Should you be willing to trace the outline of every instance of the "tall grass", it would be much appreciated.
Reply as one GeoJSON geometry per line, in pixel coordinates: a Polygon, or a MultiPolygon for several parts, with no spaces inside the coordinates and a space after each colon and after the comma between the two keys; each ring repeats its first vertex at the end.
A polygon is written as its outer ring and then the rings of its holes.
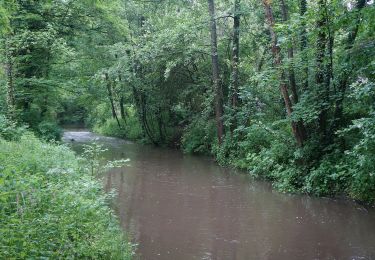
{"type": "Polygon", "coordinates": [[[102,185],[92,176],[88,172],[85,165],[68,147],[43,142],[27,132],[17,141],[7,141],[0,138],[0,259],[132,259],[133,248],[121,231],[116,218],[108,205],[109,195],[105,195],[102,189],[102,185]]]}

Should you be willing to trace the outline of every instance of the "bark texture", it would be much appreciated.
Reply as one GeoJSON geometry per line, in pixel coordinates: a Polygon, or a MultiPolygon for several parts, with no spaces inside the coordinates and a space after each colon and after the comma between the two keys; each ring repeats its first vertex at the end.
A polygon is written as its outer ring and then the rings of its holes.
{"type": "MultiPolygon", "coordinates": [[[[269,28],[271,39],[272,50],[274,61],[275,67],[279,68],[280,78],[280,91],[284,101],[286,110],[289,116],[292,114],[293,110],[292,106],[292,102],[289,96],[286,80],[285,73],[282,67],[281,51],[279,45],[278,47],[278,42],[277,35],[274,29],[275,23],[271,6],[269,0],[262,0],[264,6],[266,19],[269,28]]],[[[305,133],[301,127],[300,123],[292,121],[291,125],[293,134],[295,138],[298,145],[302,146],[306,138],[305,133]]]]}
{"type": "Polygon", "coordinates": [[[118,118],[116,111],[114,102],[112,86],[110,81],[108,73],[105,73],[106,84],[111,107],[112,115],[113,118],[116,119],[117,123],[119,127],[120,129],[121,127],[121,125],[118,118]]]}
{"type": "Polygon", "coordinates": [[[216,26],[215,9],[214,0],[208,0],[209,13],[210,19],[211,48],[212,70],[212,74],[213,86],[215,93],[215,112],[217,128],[218,141],[221,145],[224,133],[223,114],[223,93],[221,84],[220,80],[219,67],[219,60],[217,46],[217,31],[216,26]]]}
{"type": "Polygon", "coordinates": [[[240,0],[235,0],[234,7],[233,29],[232,50],[232,65],[231,86],[231,90],[232,94],[231,101],[233,112],[232,120],[230,129],[232,134],[237,125],[236,116],[238,107],[239,97],[238,93],[239,93],[238,86],[239,88],[239,71],[238,67],[239,63],[239,59],[240,37],[240,0]]]}

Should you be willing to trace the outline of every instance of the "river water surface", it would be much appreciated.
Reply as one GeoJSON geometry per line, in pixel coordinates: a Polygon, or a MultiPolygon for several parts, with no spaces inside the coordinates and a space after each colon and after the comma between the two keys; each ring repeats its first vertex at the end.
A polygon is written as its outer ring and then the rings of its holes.
{"type": "Polygon", "coordinates": [[[105,177],[104,184],[107,191],[115,189],[118,195],[115,208],[123,229],[130,233],[135,242],[139,243],[138,250],[141,259],[152,260],[229,259],[365,259],[375,259],[375,211],[345,200],[319,199],[306,196],[281,194],[273,190],[269,184],[253,180],[244,174],[239,174],[234,171],[220,167],[209,158],[185,155],[176,150],[164,149],[141,145],[119,139],[99,136],[86,131],[65,131],[64,141],[68,143],[79,153],[83,144],[95,141],[102,144],[109,149],[104,155],[108,160],[130,158],[130,166],[111,170],[105,177]]]}

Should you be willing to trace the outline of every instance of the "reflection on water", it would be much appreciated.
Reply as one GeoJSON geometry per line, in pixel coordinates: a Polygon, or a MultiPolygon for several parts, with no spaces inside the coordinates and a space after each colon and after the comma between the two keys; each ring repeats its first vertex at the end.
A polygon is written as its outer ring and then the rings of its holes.
{"type": "Polygon", "coordinates": [[[140,244],[138,249],[141,259],[174,259],[289,259],[375,259],[375,210],[367,210],[360,206],[347,201],[313,198],[306,196],[280,194],[272,190],[269,184],[252,180],[243,174],[237,174],[233,171],[219,167],[209,158],[184,155],[180,151],[144,146],[114,138],[98,136],[87,131],[71,131],[64,134],[64,141],[70,143],[78,152],[82,143],[89,143],[95,140],[109,148],[105,156],[109,159],[131,158],[130,166],[109,171],[104,182],[106,190],[116,189],[118,194],[116,208],[122,227],[130,232],[136,242],[140,244]]]}

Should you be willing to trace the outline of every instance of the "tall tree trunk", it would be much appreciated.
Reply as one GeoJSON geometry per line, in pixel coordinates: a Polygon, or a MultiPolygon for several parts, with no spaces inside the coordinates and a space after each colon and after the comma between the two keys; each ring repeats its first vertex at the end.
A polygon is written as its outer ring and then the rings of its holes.
{"type": "Polygon", "coordinates": [[[231,127],[231,133],[236,128],[237,122],[236,118],[238,103],[238,95],[239,89],[238,91],[239,81],[239,72],[238,68],[239,58],[240,36],[240,0],[234,0],[234,14],[233,35],[232,58],[232,65],[231,86],[231,90],[232,94],[231,103],[234,112],[231,127]]]}
{"type": "Polygon", "coordinates": [[[328,31],[327,47],[329,60],[326,64],[326,70],[325,68],[326,74],[326,78],[325,83],[328,88],[331,84],[332,79],[333,81],[333,56],[334,36],[334,31],[332,31],[331,21],[330,18],[331,14],[329,12],[328,14],[328,9],[326,5],[326,12],[325,10],[326,15],[327,33],[328,31]]]}
{"type": "Polygon", "coordinates": [[[142,128],[142,132],[144,135],[145,138],[147,134],[147,130],[145,128],[145,126],[143,118],[143,108],[142,106],[140,94],[139,95],[138,91],[135,86],[132,86],[132,88],[133,96],[136,107],[136,109],[138,117],[139,122],[142,128]]]}
{"type": "MultiPolygon", "coordinates": [[[[292,94],[293,103],[295,104],[298,103],[298,93],[296,83],[295,75],[293,65],[294,52],[293,47],[288,47],[288,55],[289,63],[288,72],[290,87],[292,94]]],[[[289,21],[288,20],[288,8],[285,2],[285,0],[280,0],[282,14],[283,20],[285,22],[289,21]]]]}
{"type": "Polygon", "coordinates": [[[126,120],[126,114],[124,106],[124,101],[125,103],[124,97],[122,92],[125,90],[122,88],[122,78],[120,73],[119,71],[118,76],[119,82],[121,91],[119,103],[120,110],[120,114],[121,118],[124,122],[125,124],[126,120]]]}
{"type": "Polygon", "coordinates": [[[211,47],[212,69],[212,75],[213,85],[215,93],[215,110],[217,127],[217,131],[218,141],[221,145],[224,133],[223,114],[223,93],[221,84],[220,80],[219,69],[219,62],[217,46],[217,37],[216,24],[215,11],[214,0],[208,0],[209,13],[210,17],[210,23],[211,43],[211,47]]]}
{"type": "Polygon", "coordinates": [[[316,27],[318,31],[316,53],[316,73],[315,78],[317,87],[317,91],[318,97],[322,105],[320,106],[319,123],[319,131],[326,139],[327,119],[327,113],[329,97],[329,86],[325,86],[325,69],[324,60],[326,53],[327,38],[326,31],[326,21],[327,21],[325,9],[325,0],[318,0],[318,18],[317,22],[316,27]]]}
{"type": "Polygon", "coordinates": [[[105,73],[105,77],[107,84],[106,84],[111,107],[112,115],[113,118],[116,119],[117,123],[120,129],[121,127],[121,125],[118,118],[115,107],[114,103],[112,87],[109,77],[108,73],[105,73]]]}
{"type": "MultiPolygon", "coordinates": [[[[290,88],[292,92],[292,100],[294,104],[297,104],[299,100],[298,95],[297,85],[296,82],[293,62],[294,56],[294,51],[293,47],[288,47],[288,55],[289,63],[288,72],[289,78],[290,88]]],[[[303,121],[301,120],[300,120],[295,123],[296,125],[296,131],[298,131],[298,135],[302,140],[301,139],[302,144],[307,138],[307,132],[303,121]]],[[[281,6],[282,15],[284,22],[288,22],[288,8],[286,4],[285,0],[280,0],[281,6]]]]}
{"type": "Polygon", "coordinates": [[[133,86],[132,85],[132,90],[135,103],[138,113],[138,118],[143,132],[145,137],[147,136],[152,142],[153,144],[157,145],[157,143],[155,142],[148,125],[147,120],[146,110],[145,99],[144,94],[140,93],[141,92],[135,88],[137,87],[133,86]]]}
{"type": "Polygon", "coordinates": [[[5,64],[6,84],[7,88],[6,86],[7,93],[6,97],[8,114],[10,118],[15,119],[15,105],[16,107],[15,100],[14,82],[13,79],[13,66],[14,62],[13,59],[8,40],[6,38],[5,40],[5,64]]]}
{"type": "MultiPolygon", "coordinates": [[[[142,131],[145,137],[147,136],[151,141],[154,145],[158,145],[158,144],[155,140],[152,134],[152,132],[149,126],[147,118],[146,101],[146,99],[145,94],[141,91],[139,91],[133,84],[132,88],[133,96],[137,110],[138,114],[138,119],[142,128],[142,131]]],[[[136,73],[140,73],[141,75],[141,69],[136,67],[135,61],[133,61],[133,69],[134,77],[136,73]]]]}
{"type": "MultiPolygon", "coordinates": [[[[157,143],[154,139],[150,130],[147,120],[146,106],[146,102],[144,93],[143,93],[137,89],[135,85],[132,85],[131,88],[132,88],[133,96],[135,103],[139,122],[142,128],[142,132],[144,136],[144,137],[148,137],[154,145],[157,145],[157,143]]],[[[137,64],[137,61],[134,59],[135,55],[135,50],[134,52],[135,47],[136,46],[132,45],[133,50],[132,67],[132,73],[134,78],[137,78],[137,75],[141,75],[139,76],[142,77],[142,67],[137,64]]]]}
{"type": "Polygon", "coordinates": [[[126,114],[124,104],[124,97],[125,96],[121,95],[119,104],[120,106],[120,114],[121,118],[125,123],[126,121],[126,114]]]}
{"type": "Polygon", "coordinates": [[[306,27],[305,16],[307,9],[307,1],[305,0],[300,0],[300,15],[302,19],[301,27],[300,40],[300,48],[302,53],[303,75],[302,85],[302,89],[307,90],[309,81],[308,78],[309,78],[308,65],[308,56],[306,52],[307,50],[307,43],[308,43],[306,27]]]}
{"type": "Polygon", "coordinates": [[[146,96],[144,92],[141,92],[140,95],[140,100],[142,112],[142,123],[146,132],[147,135],[151,141],[154,145],[158,145],[158,143],[153,136],[152,131],[149,124],[147,117],[146,97],[146,96]]]}
{"type": "MultiPolygon", "coordinates": [[[[272,45],[272,50],[274,61],[274,65],[280,69],[280,91],[282,95],[287,113],[289,116],[293,113],[292,103],[289,96],[287,87],[284,70],[282,68],[282,63],[280,49],[278,42],[276,33],[274,30],[275,22],[269,0],[262,0],[264,5],[266,18],[270,33],[272,45]]],[[[305,138],[302,134],[302,132],[299,127],[297,123],[292,121],[291,125],[293,134],[295,138],[298,145],[301,146],[303,145],[305,138]]]]}
{"type": "Polygon", "coordinates": [[[157,117],[158,129],[159,133],[160,143],[164,143],[165,141],[165,136],[163,130],[163,124],[164,126],[163,121],[162,113],[162,109],[159,105],[158,110],[157,117]]]}
{"type": "Polygon", "coordinates": [[[238,97],[239,73],[238,68],[239,58],[240,36],[240,0],[235,0],[234,13],[233,35],[232,59],[232,78],[231,82],[232,86],[232,105],[235,109],[238,105],[238,97]]]}

